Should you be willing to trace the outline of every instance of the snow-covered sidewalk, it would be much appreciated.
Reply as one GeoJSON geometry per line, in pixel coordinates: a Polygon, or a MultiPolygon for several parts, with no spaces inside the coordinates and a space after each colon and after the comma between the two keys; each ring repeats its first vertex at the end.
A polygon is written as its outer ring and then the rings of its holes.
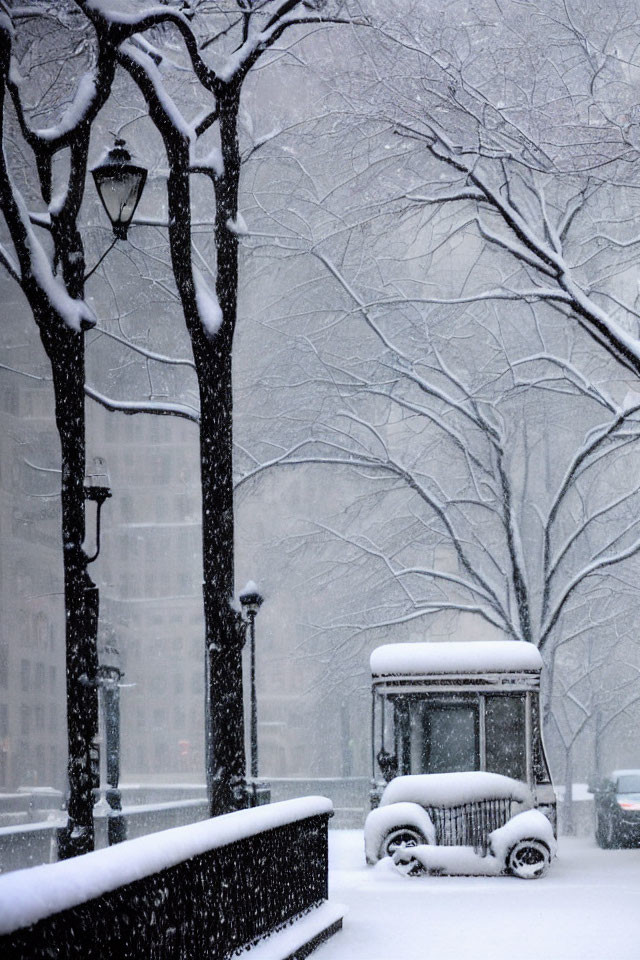
{"type": "Polygon", "coordinates": [[[362,831],[330,831],[330,898],[349,907],[343,930],[315,952],[316,960],[426,960],[431,957],[441,960],[623,960],[639,960],[640,951],[640,850],[601,851],[592,839],[561,839],[558,856],[546,878],[534,881],[499,878],[404,877],[388,867],[389,860],[369,869],[364,864],[362,831]]]}

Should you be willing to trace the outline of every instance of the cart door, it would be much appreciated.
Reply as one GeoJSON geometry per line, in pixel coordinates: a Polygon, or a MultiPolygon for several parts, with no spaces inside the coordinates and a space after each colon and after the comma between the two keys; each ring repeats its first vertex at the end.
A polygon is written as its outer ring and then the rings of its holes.
{"type": "Polygon", "coordinates": [[[521,781],[527,781],[526,759],[527,755],[525,711],[525,696],[521,694],[507,694],[505,695],[487,695],[485,699],[485,714],[486,770],[508,776],[521,781]]]}

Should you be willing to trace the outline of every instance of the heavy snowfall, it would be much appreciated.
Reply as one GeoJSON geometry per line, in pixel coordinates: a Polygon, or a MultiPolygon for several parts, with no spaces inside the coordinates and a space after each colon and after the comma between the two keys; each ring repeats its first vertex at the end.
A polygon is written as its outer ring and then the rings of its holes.
{"type": "Polygon", "coordinates": [[[320,960],[439,957],[634,960],[640,955],[640,643],[638,639],[640,552],[640,23],[632,0],[0,0],[0,951],[11,957],[133,949],[138,956],[285,958],[314,947],[320,960]]]}

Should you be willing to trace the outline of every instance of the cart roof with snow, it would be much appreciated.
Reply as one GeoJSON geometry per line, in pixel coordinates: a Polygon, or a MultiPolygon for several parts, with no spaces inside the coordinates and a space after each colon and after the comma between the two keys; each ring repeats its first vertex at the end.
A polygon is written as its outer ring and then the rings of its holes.
{"type": "Polygon", "coordinates": [[[528,689],[539,688],[542,661],[539,651],[532,644],[512,641],[474,641],[466,642],[400,643],[383,645],[372,652],[370,662],[374,687],[384,687],[398,691],[405,686],[408,690],[420,685],[465,688],[480,686],[521,686],[528,689]]]}

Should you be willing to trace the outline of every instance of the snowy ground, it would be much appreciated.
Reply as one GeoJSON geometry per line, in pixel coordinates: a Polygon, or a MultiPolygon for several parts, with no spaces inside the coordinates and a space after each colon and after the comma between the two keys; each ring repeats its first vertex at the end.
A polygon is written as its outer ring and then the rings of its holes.
{"type": "Polygon", "coordinates": [[[386,868],[389,860],[372,869],[364,865],[362,831],[330,831],[330,898],[349,907],[343,930],[315,952],[317,960],[457,960],[636,960],[640,957],[640,850],[601,851],[592,839],[561,839],[558,856],[545,879],[525,881],[508,878],[458,878],[436,877],[408,878],[386,868]]]}

